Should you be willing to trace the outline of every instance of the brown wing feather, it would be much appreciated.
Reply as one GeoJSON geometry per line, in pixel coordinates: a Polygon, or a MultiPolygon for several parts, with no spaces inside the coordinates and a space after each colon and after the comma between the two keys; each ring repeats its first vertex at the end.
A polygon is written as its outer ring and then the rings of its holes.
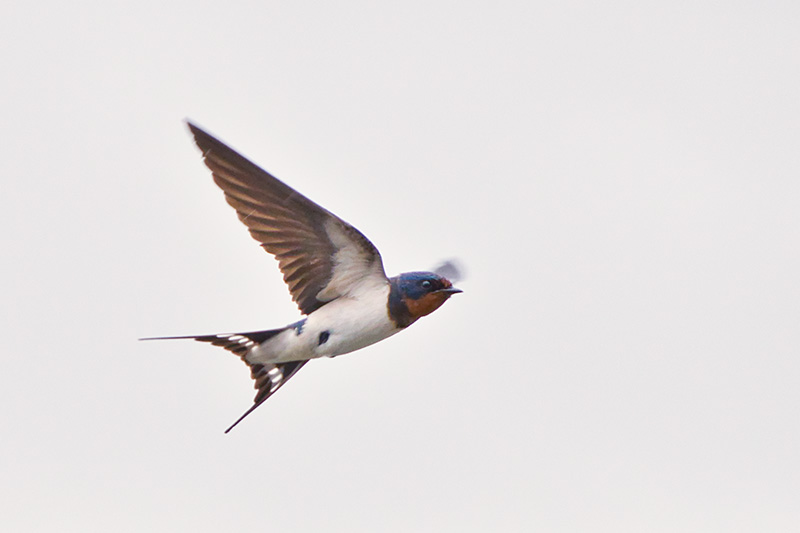
{"type": "MultiPolygon", "coordinates": [[[[326,303],[316,297],[333,278],[336,266],[334,258],[337,249],[325,229],[325,225],[333,223],[374,262],[380,260],[379,252],[371,242],[356,229],[296,191],[193,124],[188,124],[198,146],[202,150],[205,163],[212,172],[215,183],[224,191],[227,202],[236,210],[239,218],[248,228],[251,234],[267,252],[275,256],[293,299],[304,314],[309,314],[326,303]]],[[[365,275],[371,273],[365,268],[365,275]]]]}

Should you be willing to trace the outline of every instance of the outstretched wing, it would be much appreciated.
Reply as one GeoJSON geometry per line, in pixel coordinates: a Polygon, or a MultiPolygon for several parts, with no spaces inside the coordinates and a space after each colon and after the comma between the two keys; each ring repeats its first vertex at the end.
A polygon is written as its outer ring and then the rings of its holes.
{"type": "Polygon", "coordinates": [[[240,219],[266,251],[276,257],[293,299],[304,314],[309,314],[326,303],[346,293],[356,284],[370,277],[388,283],[378,249],[360,231],[291,188],[195,125],[188,123],[189,127],[218,186],[224,191],[227,202],[236,210],[240,219]]]}
{"type": "Polygon", "coordinates": [[[431,271],[438,275],[447,279],[453,283],[456,283],[464,279],[464,270],[460,261],[455,259],[450,259],[443,262],[431,271]]]}

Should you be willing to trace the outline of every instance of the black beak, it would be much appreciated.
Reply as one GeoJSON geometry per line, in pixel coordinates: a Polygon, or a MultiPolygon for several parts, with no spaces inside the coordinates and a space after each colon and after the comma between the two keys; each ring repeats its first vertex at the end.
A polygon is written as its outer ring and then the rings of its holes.
{"type": "Polygon", "coordinates": [[[440,293],[444,293],[452,295],[453,294],[462,293],[463,291],[459,289],[453,287],[449,287],[451,288],[440,289],[433,292],[440,293]]]}

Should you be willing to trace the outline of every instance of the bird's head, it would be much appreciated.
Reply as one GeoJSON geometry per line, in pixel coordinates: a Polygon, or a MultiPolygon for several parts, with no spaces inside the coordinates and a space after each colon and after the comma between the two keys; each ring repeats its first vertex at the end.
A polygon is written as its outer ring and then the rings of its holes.
{"type": "Polygon", "coordinates": [[[432,272],[411,272],[402,274],[390,279],[391,289],[389,301],[389,308],[390,316],[402,327],[406,327],[421,317],[429,314],[436,310],[451,296],[462,291],[453,287],[451,282],[444,277],[432,272]]]}

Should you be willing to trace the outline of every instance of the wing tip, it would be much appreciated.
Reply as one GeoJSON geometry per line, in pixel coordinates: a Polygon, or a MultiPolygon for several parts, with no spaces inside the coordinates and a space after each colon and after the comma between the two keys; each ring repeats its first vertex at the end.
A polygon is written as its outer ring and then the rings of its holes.
{"type": "Polygon", "coordinates": [[[200,132],[204,132],[201,128],[194,123],[191,119],[185,117],[184,122],[190,131],[193,134],[199,131],[200,132]]]}
{"type": "Polygon", "coordinates": [[[193,137],[195,143],[203,153],[204,157],[214,144],[220,144],[220,141],[206,131],[187,119],[184,121],[193,137]]]}

